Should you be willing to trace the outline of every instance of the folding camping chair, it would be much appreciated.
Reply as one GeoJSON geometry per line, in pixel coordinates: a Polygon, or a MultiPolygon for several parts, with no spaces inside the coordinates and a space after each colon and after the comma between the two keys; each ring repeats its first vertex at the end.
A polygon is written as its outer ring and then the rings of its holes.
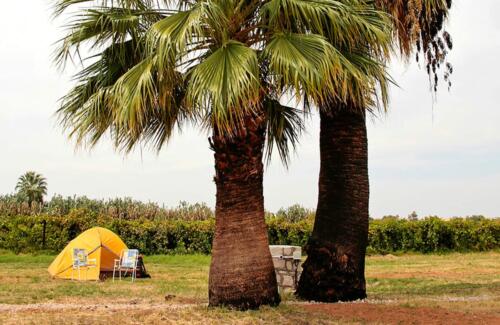
{"type": "Polygon", "coordinates": [[[139,251],[136,249],[126,249],[121,251],[120,255],[120,259],[114,259],[113,278],[114,283],[115,275],[116,271],[118,271],[120,281],[121,279],[123,270],[125,275],[130,272],[132,279],[132,283],[136,277],[136,273],[139,256],[139,251]]]}
{"type": "Polygon", "coordinates": [[[76,269],[78,273],[78,280],[81,280],[81,269],[85,269],[85,281],[88,277],[88,269],[93,267],[97,267],[97,263],[96,259],[89,259],[86,249],[74,248],[72,256],[72,266],[71,279],[74,280],[74,273],[76,269]]]}

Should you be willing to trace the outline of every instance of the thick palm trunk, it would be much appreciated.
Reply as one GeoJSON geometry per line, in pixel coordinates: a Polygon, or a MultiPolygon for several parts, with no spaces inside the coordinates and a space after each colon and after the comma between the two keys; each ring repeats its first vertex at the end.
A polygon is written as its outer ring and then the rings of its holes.
{"type": "Polygon", "coordinates": [[[269,251],[267,229],[264,218],[263,171],[262,157],[265,138],[264,129],[264,122],[262,118],[248,118],[245,123],[245,127],[234,137],[230,139],[225,139],[214,132],[211,143],[215,158],[216,172],[215,181],[217,190],[216,199],[216,228],[213,243],[209,282],[209,306],[218,306],[222,305],[234,307],[240,309],[257,308],[263,304],[277,305],[280,300],[271,256],[269,251]]]}
{"type": "Polygon", "coordinates": [[[364,110],[354,114],[346,105],[339,105],[334,109],[321,111],[320,136],[320,155],[321,159],[318,203],[312,236],[305,249],[308,256],[303,266],[303,270],[297,292],[298,296],[305,299],[328,302],[349,301],[365,298],[366,294],[364,273],[366,248],[368,240],[369,196],[368,163],[366,120],[364,110]]]}

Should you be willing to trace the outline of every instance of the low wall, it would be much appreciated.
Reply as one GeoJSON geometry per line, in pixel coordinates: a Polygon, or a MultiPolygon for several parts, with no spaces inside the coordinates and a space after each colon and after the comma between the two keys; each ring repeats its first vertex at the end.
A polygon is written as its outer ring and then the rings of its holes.
{"type": "Polygon", "coordinates": [[[273,259],[278,285],[281,290],[295,290],[302,270],[301,267],[301,246],[275,245],[270,245],[270,251],[273,259]]]}

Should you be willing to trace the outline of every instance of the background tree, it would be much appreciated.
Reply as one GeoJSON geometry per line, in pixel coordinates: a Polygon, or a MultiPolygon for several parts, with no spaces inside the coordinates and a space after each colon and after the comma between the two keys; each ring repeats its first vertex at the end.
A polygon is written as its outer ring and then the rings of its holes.
{"type": "Polygon", "coordinates": [[[47,184],[46,180],[42,175],[32,171],[29,171],[22,175],[19,179],[15,189],[18,195],[23,201],[27,201],[31,208],[33,203],[43,204],[43,198],[47,193],[47,184]]]}
{"type": "Polygon", "coordinates": [[[418,221],[418,213],[417,215],[416,211],[414,211],[408,215],[407,219],[410,221],[418,221]]]}
{"type": "MultiPolygon", "coordinates": [[[[318,201],[315,222],[312,235],[305,249],[308,257],[303,266],[304,270],[300,280],[297,292],[298,296],[307,299],[332,302],[362,299],[366,297],[366,288],[364,274],[366,249],[368,240],[369,207],[368,142],[366,128],[366,115],[374,111],[369,99],[364,104],[350,97],[343,100],[334,100],[320,108],[320,167],[318,201]]],[[[452,72],[452,66],[446,62],[446,54],[452,47],[451,37],[442,29],[451,5],[451,0],[378,0],[365,2],[387,12],[393,19],[393,42],[399,49],[403,57],[408,58],[416,52],[419,61],[419,54],[425,58],[426,69],[434,89],[437,87],[439,67],[445,66],[444,79],[450,85],[449,77],[452,72]]],[[[372,96],[374,88],[366,87],[360,88],[358,84],[351,82],[350,87],[363,91],[372,96]]],[[[368,45],[368,53],[372,50],[373,45],[368,45]]]]}
{"type": "MultiPolygon", "coordinates": [[[[93,146],[108,130],[116,147],[126,152],[141,144],[151,144],[159,150],[171,137],[176,127],[189,121],[211,131],[210,145],[214,152],[216,175],[216,227],[210,272],[209,295],[210,305],[229,305],[241,308],[252,308],[264,304],[277,304],[279,299],[264,219],[264,205],[262,184],[264,147],[267,139],[269,158],[274,144],[285,162],[289,143],[294,143],[302,126],[296,110],[279,103],[286,93],[307,103],[324,101],[324,88],[329,89],[329,95],[343,97],[347,79],[342,77],[351,66],[349,60],[322,35],[310,32],[327,30],[330,22],[335,22],[340,27],[329,32],[329,36],[336,39],[353,38],[360,28],[371,23],[364,15],[367,7],[354,0],[341,4],[335,1],[274,0],[270,1],[182,1],[173,9],[169,1],[118,1],[104,1],[98,6],[77,10],[56,58],[63,65],[86,41],[97,54],[92,62],[76,76],[79,83],[63,100],[59,112],[63,124],[79,144],[93,146]]],[[[87,1],[58,1],[55,13],[60,14],[73,4],[87,1]]]]}

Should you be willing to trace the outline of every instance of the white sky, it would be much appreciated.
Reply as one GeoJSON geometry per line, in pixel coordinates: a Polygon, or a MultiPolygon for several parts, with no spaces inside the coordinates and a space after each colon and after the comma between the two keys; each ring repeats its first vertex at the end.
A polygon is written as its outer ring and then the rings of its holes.
{"type": "MultiPolygon", "coordinates": [[[[369,122],[371,194],[370,213],[374,218],[389,214],[407,215],[415,209],[420,216],[433,214],[443,216],[482,214],[493,217],[500,216],[500,110],[498,102],[500,91],[498,59],[500,55],[500,22],[497,18],[500,2],[493,0],[482,0],[480,6],[473,0],[456,0],[449,27],[454,40],[454,49],[450,57],[455,69],[451,93],[442,88],[433,106],[426,73],[414,64],[408,66],[395,62],[392,73],[400,87],[392,89],[390,110],[387,115],[369,122]]],[[[192,129],[185,130],[158,154],[149,151],[137,152],[125,157],[114,152],[109,142],[103,142],[92,151],[75,151],[73,144],[65,138],[53,115],[57,107],[57,100],[71,87],[70,74],[58,71],[51,62],[52,45],[61,35],[60,26],[50,20],[50,0],[30,0],[26,1],[9,1],[2,4],[0,48],[0,194],[13,193],[18,176],[29,170],[35,170],[48,178],[49,194],[86,195],[92,198],[104,198],[129,196],[140,200],[157,202],[172,206],[183,200],[191,202],[206,202],[213,207],[215,199],[215,186],[213,182],[213,156],[208,148],[207,135],[192,129]]],[[[308,129],[287,171],[276,158],[265,174],[265,207],[272,211],[295,203],[314,208],[316,203],[319,163],[318,140],[318,117],[314,116],[308,123],[308,129]]]]}

